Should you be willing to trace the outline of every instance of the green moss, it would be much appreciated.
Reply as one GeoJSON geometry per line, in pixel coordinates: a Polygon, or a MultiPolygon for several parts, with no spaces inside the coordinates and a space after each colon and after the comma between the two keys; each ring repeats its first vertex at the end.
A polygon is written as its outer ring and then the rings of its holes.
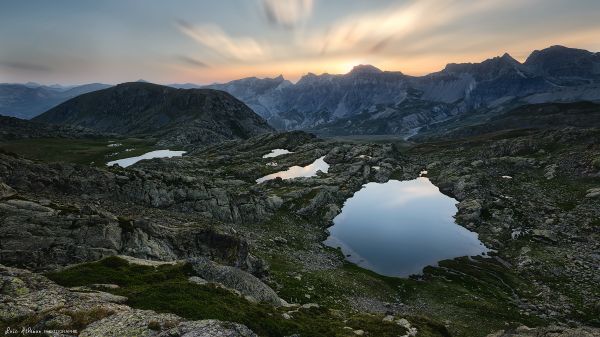
{"type": "MultiPolygon", "coordinates": [[[[292,319],[285,319],[282,314],[293,309],[277,308],[264,304],[253,303],[225,289],[212,285],[199,285],[189,282],[188,278],[192,273],[191,266],[184,264],[153,267],[135,265],[117,257],[110,257],[97,262],[82,264],[61,271],[45,274],[51,279],[64,286],[82,286],[97,283],[110,283],[120,285],[118,289],[109,289],[108,291],[128,298],[127,304],[133,307],[177,314],[189,320],[215,319],[238,322],[246,325],[261,336],[283,336],[297,333],[303,336],[347,336],[349,331],[343,328],[348,324],[353,328],[367,331],[370,336],[399,336],[405,331],[402,327],[395,325],[382,325],[380,316],[361,315],[340,313],[323,307],[306,309],[300,308],[290,313],[292,319]]],[[[445,336],[442,334],[434,334],[430,336],[445,336]]]]}
{"type": "Polygon", "coordinates": [[[28,158],[38,160],[49,162],[70,162],[82,164],[91,164],[97,166],[104,166],[106,162],[118,159],[140,155],[153,149],[155,141],[152,139],[120,138],[74,139],[52,138],[42,138],[40,139],[24,139],[8,141],[3,141],[0,145],[0,149],[4,152],[13,152],[28,158]],[[123,144],[118,147],[109,147],[109,140],[123,144]],[[126,149],[135,149],[128,152],[123,151],[126,149]]]}

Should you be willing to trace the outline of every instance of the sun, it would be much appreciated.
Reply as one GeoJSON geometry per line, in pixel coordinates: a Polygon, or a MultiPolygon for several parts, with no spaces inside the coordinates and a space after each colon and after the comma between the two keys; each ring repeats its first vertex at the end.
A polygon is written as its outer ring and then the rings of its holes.
{"type": "Polygon", "coordinates": [[[345,74],[349,72],[356,66],[361,64],[365,64],[364,60],[356,59],[351,59],[353,60],[344,61],[338,64],[338,66],[336,70],[340,73],[341,73],[345,74]]]}

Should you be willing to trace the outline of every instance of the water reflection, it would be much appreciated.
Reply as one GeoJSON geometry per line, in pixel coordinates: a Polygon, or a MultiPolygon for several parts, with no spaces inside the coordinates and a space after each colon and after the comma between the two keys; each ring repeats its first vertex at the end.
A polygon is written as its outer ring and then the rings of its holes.
{"type": "Polygon", "coordinates": [[[284,154],[288,154],[293,153],[286,149],[275,149],[270,152],[270,153],[263,155],[262,159],[263,158],[271,158],[279,156],[284,154]]]}
{"type": "Polygon", "coordinates": [[[293,166],[284,171],[274,173],[263,177],[256,180],[257,183],[259,183],[279,177],[283,179],[291,179],[301,177],[311,177],[316,175],[319,170],[327,174],[329,166],[324,160],[325,156],[319,158],[312,163],[308,165],[303,167],[299,166],[293,166]]]}
{"type": "Polygon", "coordinates": [[[139,161],[148,159],[159,158],[169,158],[173,157],[182,156],[187,151],[157,150],[156,151],[152,151],[139,156],[126,158],[108,162],[106,166],[112,166],[117,164],[122,167],[127,167],[136,163],[139,161]]]}
{"type": "Polygon", "coordinates": [[[456,200],[445,195],[424,176],[410,181],[401,181],[393,180],[383,184],[373,183],[367,184],[351,198],[347,200],[340,214],[333,220],[334,225],[329,228],[330,236],[324,243],[332,247],[341,247],[348,260],[383,275],[404,277],[420,273],[425,266],[436,265],[438,261],[457,257],[479,255],[488,250],[479,240],[476,234],[454,223],[453,216],[457,211],[456,200]]]}

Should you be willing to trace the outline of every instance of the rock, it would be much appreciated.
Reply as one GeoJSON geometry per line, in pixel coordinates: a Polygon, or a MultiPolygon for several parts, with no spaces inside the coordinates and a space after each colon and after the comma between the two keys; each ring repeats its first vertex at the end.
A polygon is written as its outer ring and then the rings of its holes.
{"type": "Polygon", "coordinates": [[[600,329],[588,327],[563,327],[553,326],[537,328],[529,328],[525,326],[521,326],[513,330],[499,331],[488,335],[487,337],[560,337],[600,337],[600,329]]]}
{"type": "Polygon", "coordinates": [[[164,331],[156,337],[258,337],[257,335],[245,326],[240,324],[215,320],[204,320],[200,321],[181,322],[177,327],[164,331]]]}
{"type": "Polygon", "coordinates": [[[390,315],[388,315],[384,317],[382,321],[385,322],[393,322],[394,320],[394,316],[390,315]]]}
{"type": "Polygon", "coordinates": [[[71,329],[75,317],[85,317],[87,322],[78,336],[89,337],[155,336],[166,337],[214,337],[257,337],[251,330],[240,324],[215,320],[187,321],[173,314],[157,313],[150,310],[133,309],[128,306],[121,304],[125,298],[102,292],[77,292],[59,286],[45,277],[25,270],[0,265],[0,322],[25,321],[36,329],[71,329]]]}
{"type": "Polygon", "coordinates": [[[197,275],[209,282],[214,282],[219,283],[227,287],[238,291],[242,294],[252,297],[261,302],[269,303],[275,306],[281,306],[286,304],[272,289],[256,277],[235,267],[221,265],[209,260],[205,258],[195,258],[188,261],[192,266],[197,275]]]}
{"type": "Polygon", "coordinates": [[[284,319],[288,320],[292,318],[292,317],[291,315],[287,313],[283,313],[282,316],[284,319]]]}
{"type": "Polygon", "coordinates": [[[557,242],[557,237],[555,233],[553,231],[549,230],[537,229],[532,230],[532,234],[536,237],[547,240],[551,242],[557,242]]]}
{"type": "Polygon", "coordinates": [[[548,180],[550,180],[554,178],[556,174],[556,171],[559,165],[553,164],[546,166],[544,170],[544,177],[548,180]]]}
{"type": "Polygon", "coordinates": [[[586,193],[586,198],[596,198],[600,197],[600,187],[596,187],[598,188],[592,188],[587,190],[586,193]]]}
{"type": "Polygon", "coordinates": [[[481,215],[482,208],[481,201],[476,199],[466,199],[462,201],[457,205],[458,210],[456,218],[462,222],[468,223],[469,222],[478,221],[481,215]]]}
{"type": "Polygon", "coordinates": [[[192,276],[188,278],[188,280],[189,282],[194,283],[200,285],[204,285],[208,283],[209,282],[200,277],[194,276],[192,276]]]}
{"type": "Polygon", "coordinates": [[[22,296],[28,294],[29,290],[24,282],[20,278],[16,277],[5,277],[0,280],[3,283],[0,283],[0,293],[4,295],[15,297],[22,296]]]}
{"type": "Polygon", "coordinates": [[[354,330],[353,333],[358,336],[363,336],[365,333],[365,331],[360,329],[358,330],[354,330]]]}
{"type": "Polygon", "coordinates": [[[402,318],[395,321],[398,325],[403,327],[407,329],[411,327],[411,325],[409,321],[404,318],[402,318]]]}
{"type": "Polygon", "coordinates": [[[274,238],[273,237],[273,241],[278,244],[284,245],[288,243],[288,242],[289,241],[284,238],[279,236],[274,238]]]}
{"type": "Polygon", "coordinates": [[[16,191],[12,188],[4,183],[0,182],[0,199],[4,199],[12,196],[16,194],[16,191]]]}
{"type": "Polygon", "coordinates": [[[303,309],[319,308],[320,307],[319,304],[315,303],[308,303],[304,304],[300,307],[303,309]]]}

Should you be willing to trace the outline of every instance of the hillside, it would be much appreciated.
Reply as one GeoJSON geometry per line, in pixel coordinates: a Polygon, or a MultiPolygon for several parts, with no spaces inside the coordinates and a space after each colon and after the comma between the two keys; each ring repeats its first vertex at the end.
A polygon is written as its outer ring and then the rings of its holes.
{"type": "Polygon", "coordinates": [[[229,94],[220,91],[204,89],[177,89],[149,83],[134,82],[121,84],[104,90],[82,95],[65,102],[35,118],[35,121],[56,124],[64,124],[83,127],[103,132],[110,132],[125,135],[150,135],[158,137],[165,144],[211,143],[228,139],[243,139],[273,130],[264,120],[244,104],[229,94]]]}
{"type": "Polygon", "coordinates": [[[422,129],[419,135],[412,139],[420,141],[427,139],[456,139],[508,130],[531,129],[557,129],[567,127],[583,128],[600,127],[600,103],[585,102],[561,103],[547,103],[523,105],[498,114],[476,114],[444,123],[438,123],[422,129]]]}

